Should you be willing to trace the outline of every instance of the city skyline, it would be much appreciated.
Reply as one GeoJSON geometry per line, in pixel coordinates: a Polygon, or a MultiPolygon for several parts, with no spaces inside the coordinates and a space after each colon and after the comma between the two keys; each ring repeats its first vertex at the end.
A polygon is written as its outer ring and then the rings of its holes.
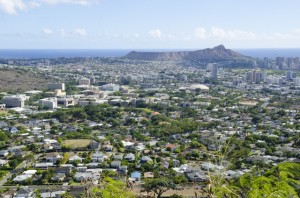
{"type": "Polygon", "coordinates": [[[121,1],[111,0],[0,0],[0,18],[2,26],[0,34],[1,49],[175,49],[201,49],[223,44],[228,48],[300,48],[300,24],[296,20],[300,15],[297,10],[300,5],[296,0],[292,0],[287,3],[279,0],[275,1],[268,0],[262,1],[254,0],[250,2],[243,2],[235,0],[229,0],[225,2],[213,1],[202,1],[192,0],[187,2],[175,0],[160,1],[156,0],[149,1],[127,0],[121,1]]]}

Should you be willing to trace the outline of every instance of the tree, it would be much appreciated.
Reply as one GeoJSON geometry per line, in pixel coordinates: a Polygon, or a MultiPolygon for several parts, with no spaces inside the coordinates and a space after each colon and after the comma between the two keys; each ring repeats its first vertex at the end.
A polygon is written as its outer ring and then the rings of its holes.
{"type": "Polygon", "coordinates": [[[156,178],[152,179],[149,179],[145,181],[145,184],[143,184],[143,188],[148,192],[154,192],[157,196],[157,198],[161,198],[163,193],[170,189],[175,189],[176,187],[176,185],[170,180],[166,178],[156,178]]]}
{"type": "Polygon", "coordinates": [[[14,167],[18,166],[19,163],[17,159],[12,159],[14,160],[9,161],[9,166],[13,168],[16,168],[14,167]]]}
{"type": "Polygon", "coordinates": [[[69,154],[68,153],[64,153],[64,155],[62,161],[63,164],[67,162],[69,159],[69,154]]]}
{"type": "Polygon", "coordinates": [[[63,196],[60,197],[65,198],[74,198],[70,195],[71,194],[67,192],[61,195],[63,196]]]}
{"type": "Polygon", "coordinates": [[[0,179],[1,179],[6,176],[9,172],[5,170],[0,170],[0,179]]]}
{"type": "Polygon", "coordinates": [[[272,168],[263,175],[257,177],[257,172],[252,174],[248,173],[242,176],[239,180],[238,186],[240,187],[241,195],[252,198],[261,197],[289,197],[296,198],[300,192],[300,186],[299,188],[300,182],[296,179],[300,177],[300,164],[288,162],[284,162],[272,168]]]}
{"type": "Polygon", "coordinates": [[[201,147],[201,143],[200,143],[197,141],[196,140],[192,140],[190,144],[191,148],[200,148],[201,147]]]}
{"type": "Polygon", "coordinates": [[[7,140],[7,136],[4,132],[0,131],[0,141],[6,141],[7,140]]]}

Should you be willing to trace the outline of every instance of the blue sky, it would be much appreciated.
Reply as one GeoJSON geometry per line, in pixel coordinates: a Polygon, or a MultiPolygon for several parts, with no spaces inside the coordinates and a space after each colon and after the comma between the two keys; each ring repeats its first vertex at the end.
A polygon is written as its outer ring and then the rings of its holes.
{"type": "Polygon", "coordinates": [[[200,49],[223,44],[228,48],[300,48],[300,0],[294,0],[214,0],[0,0],[0,48],[5,49],[127,49],[200,49]]]}

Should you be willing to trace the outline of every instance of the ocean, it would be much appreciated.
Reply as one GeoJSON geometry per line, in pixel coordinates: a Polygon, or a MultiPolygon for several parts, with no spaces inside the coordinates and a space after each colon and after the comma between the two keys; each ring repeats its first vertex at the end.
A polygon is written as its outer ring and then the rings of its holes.
{"type": "MultiPolygon", "coordinates": [[[[124,56],[134,49],[0,49],[0,59],[24,59],[47,58],[70,57],[120,57],[124,56]]],[[[245,55],[257,58],[264,58],[262,57],[274,58],[279,56],[286,57],[300,57],[300,48],[296,48],[292,49],[233,49],[233,50],[245,55]]],[[[188,49],[190,50],[185,49],[179,50],[181,49],[135,49],[135,51],[158,51],[162,52],[166,51],[193,51],[197,49],[188,49]]]]}

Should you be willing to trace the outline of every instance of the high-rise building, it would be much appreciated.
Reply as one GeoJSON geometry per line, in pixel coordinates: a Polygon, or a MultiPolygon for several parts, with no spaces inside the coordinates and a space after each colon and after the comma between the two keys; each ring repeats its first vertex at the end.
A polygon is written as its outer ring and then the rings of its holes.
{"type": "Polygon", "coordinates": [[[294,80],[294,85],[296,86],[300,86],[300,77],[296,77],[294,80]]]}
{"type": "Polygon", "coordinates": [[[288,70],[290,71],[286,71],[286,80],[294,80],[292,79],[296,78],[296,73],[292,71],[288,70]]]}
{"type": "Polygon", "coordinates": [[[218,65],[215,63],[213,63],[211,67],[211,78],[213,79],[217,79],[218,73],[218,65]]]}
{"type": "Polygon", "coordinates": [[[284,59],[285,61],[284,57],[276,57],[276,65],[277,65],[279,69],[283,69],[284,65],[284,59]]]}
{"type": "Polygon", "coordinates": [[[249,72],[247,72],[245,77],[247,82],[255,83],[259,83],[263,81],[264,81],[265,75],[264,73],[258,70],[253,70],[249,72]]]}
{"type": "Polygon", "coordinates": [[[297,67],[299,64],[299,57],[295,57],[294,59],[294,63],[297,67]]]}
{"type": "Polygon", "coordinates": [[[268,68],[269,66],[269,61],[268,57],[264,57],[263,63],[263,67],[268,68]]]}

